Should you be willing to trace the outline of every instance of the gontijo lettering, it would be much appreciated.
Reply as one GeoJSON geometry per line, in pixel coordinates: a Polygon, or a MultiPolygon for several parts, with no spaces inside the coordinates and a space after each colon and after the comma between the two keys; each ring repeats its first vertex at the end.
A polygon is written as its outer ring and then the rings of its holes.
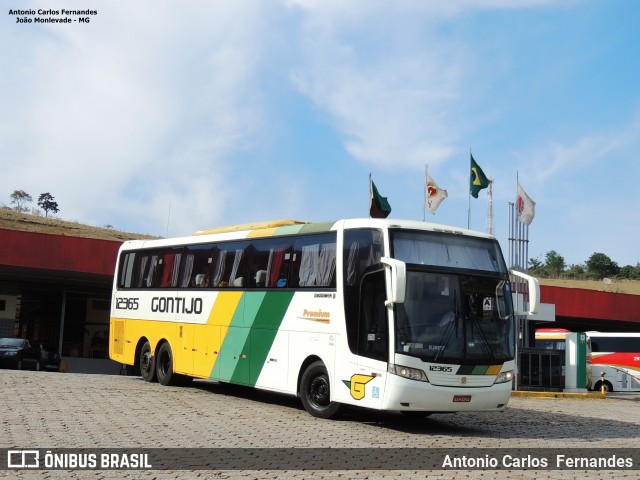
{"type": "Polygon", "coordinates": [[[151,300],[151,308],[152,312],[189,314],[201,314],[203,309],[203,300],[200,298],[193,298],[189,299],[180,297],[153,297],[151,300]]]}

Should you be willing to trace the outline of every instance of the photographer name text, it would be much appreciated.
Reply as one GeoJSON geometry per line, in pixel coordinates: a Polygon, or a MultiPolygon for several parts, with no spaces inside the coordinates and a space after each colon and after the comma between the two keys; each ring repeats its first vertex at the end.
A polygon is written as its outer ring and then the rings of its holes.
{"type": "Polygon", "coordinates": [[[71,24],[75,23],[82,24],[89,24],[92,18],[98,14],[97,10],[78,10],[56,9],[9,9],[8,15],[15,17],[15,24],[71,24]]]}

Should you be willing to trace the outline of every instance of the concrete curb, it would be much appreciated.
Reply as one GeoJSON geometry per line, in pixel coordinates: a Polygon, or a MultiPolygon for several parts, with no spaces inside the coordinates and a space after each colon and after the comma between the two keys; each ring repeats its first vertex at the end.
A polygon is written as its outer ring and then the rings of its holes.
{"type": "Polygon", "coordinates": [[[606,399],[606,395],[598,392],[580,393],[551,392],[521,391],[512,391],[511,396],[516,397],[526,397],[549,398],[559,398],[582,399],[590,400],[594,399],[598,400],[602,399],[606,399]]]}

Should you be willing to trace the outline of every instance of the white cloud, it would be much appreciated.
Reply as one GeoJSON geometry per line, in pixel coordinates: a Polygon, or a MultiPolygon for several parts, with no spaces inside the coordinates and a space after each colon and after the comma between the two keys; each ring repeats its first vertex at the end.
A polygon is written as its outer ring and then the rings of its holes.
{"type": "Polygon", "coordinates": [[[606,162],[614,162],[617,158],[626,160],[632,151],[637,151],[640,135],[640,115],[637,115],[629,124],[604,132],[591,132],[582,136],[573,142],[563,144],[556,142],[552,143],[544,149],[531,154],[530,171],[534,174],[537,181],[544,182],[561,173],[581,171],[597,163],[606,162]]]}
{"type": "Polygon", "coordinates": [[[322,5],[303,2],[306,9],[302,21],[299,45],[301,62],[293,70],[291,78],[298,90],[309,97],[320,110],[326,112],[333,127],[342,133],[346,150],[360,161],[380,167],[403,166],[413,167],[440,162],[450,155],[456,138],[456,129],[451,129],[451,107],[460,95],[460,78],[465,50],[454,42],[445,44],[430,33],[431,21],[426,15],[419,21],[412,17],[411,10],[374,2],[357,11],[330,2],[322,5]]]}
{"type": "Polygon", "coordinates": [[[326,113],[332,126],[342,134],[345,148],[354,157],[366,164],[389,168],[404,167],[415,170],[425,164],[436,165],[444,162],[459,150],[459,142],[474,128],[473,123],[483,119],[469,119],[462,101],[473,86],[478,62],[473,46],[460,40],[454,28],[447,32],[446,22],[475,10],[523,8],[558,3],[550,0],[533,0],[526,2],[512,2],[507,0],[446,2],[409,1],[392,3],[384,1],[350,2],[306,0],[292,0],[287,3],[301,12],[300,63],[293,71],[292,80],[300,92],[310,97],[318,109],[326,113]]]}
{"type": "Polygon", "coordinates": [[[232,155],[247,148],[263,124],[262,98],[256,73],[261,61],[261,35],[270,14],[252,2],[190,2],[178,5],[167,2],[98,2],[90,7],[99,10],[89,25],[65,29],[57,25],[42,27],[38,30],[6,29],[0,38],[13,49],[11,54],[2,53],[3,78],[0,82],[1,91],[18,93],[2,99],[6,107],[0,115],[0,155],[13,159],[3,173],[3,190],[50,191],[59,203],[63,218],[96,220],[119,227],[115,218],[129,224],[138,219],[137,227],[150,233],[163,233],[170,202],[172,206],[173,230],[192,230],[199,216],[215,222],[217,212],[221,212],[230,190],[227,179],[232,155]]]}

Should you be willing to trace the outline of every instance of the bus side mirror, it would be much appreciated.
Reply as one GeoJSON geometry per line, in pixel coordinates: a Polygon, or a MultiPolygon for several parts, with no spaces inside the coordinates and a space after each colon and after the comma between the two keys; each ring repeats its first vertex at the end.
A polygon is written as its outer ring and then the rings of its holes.
{"type": "Polygon", "coordinates": [[[380,261],[385,267],[388,297],[384,305],[388,307],[396,303],[403,303],[405,299],[406,285],[406,265],[404,262],[388,257],[382,257],[380,261]]]}
{"type": "Polygon", "coordinates": [[[540,305],[540,290],[539,283],[537,279],[525,273],[514,270],[509,270],[509,273],[514,276],[519,277],[527,281],[528,285],[529,301],[529,309],[525,314],[529,315],[533,315],[537,313],[539,309],[540,305]]]}

